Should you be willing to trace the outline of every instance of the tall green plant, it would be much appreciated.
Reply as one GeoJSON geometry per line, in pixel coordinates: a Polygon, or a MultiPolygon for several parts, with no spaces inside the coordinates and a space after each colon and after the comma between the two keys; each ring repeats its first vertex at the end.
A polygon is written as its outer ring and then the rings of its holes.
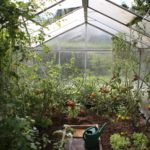
{"type": "Polygon", "coordinates": [[[1,104],[2,108],[1,111],[3,111],[6,107],[5,116],[7,116],[7,112],[9,113],[9,109],[7,110],[7,106],[2,106],[5,104],[9,102],[9,101],[12,102],[12,98],[15,99],[14,94],[15,82],[16,84],[19,77],[17,74],[17,67],[19,64],[19,62],[23,60],[27,51],[27,48],[30,44],[30,37],[28,34],[28,32],[24,32],[24,31],[20,29],[23,27],[26,29],[26,24],[24,20],[28,20],[32,18],[33,17],[33,13],[36,6],[36,5],[30,3],[18,2],[14,3],[9,0],[3,0],[1,1],[0,12],[0,41],[0,79],[1,77],[0,84],[0,93],[2,105],[1,104]]]}
{"type": "Polygon", "coordinates": [[[137,73],[138,65],[139,61],[136,55],[137,55],[136,47],[135,46],[133,42],[131,40],[131,43],[127,42],[125,35],[120,33],[118,36],[119,37],[113,37],[113,52],[115,64],[114,65],[114,70],[119,69],[122,74],[125,78],[125,79],[129,78],[135,74],[136,71],[137,73]]]}
{"type": "Polygon", "coordinates": [[[124,84],[125,88],[129,90],[126,92],[125,99],[129,100],[128,101],[128,105],[126,107],[128,108],[128,112],[130,112],[132,120],[133,125],[137,130],[138,124],[137,124],[139,117],[139,113],[138,109],[139,107],[139,103],[141,100],[141,94],[142,94],[139,87],[140,73],[141,70],[139,66],[141,64],[141,60],[137,57],[139,54],[139,50],[138,52],[135,46],[136,41],[133,42],[131,39],[130,43],[126,41],[125,35],[122,35],[122,34],[113,39],[113,49],[115,62],[114,69],[114,78],[116,75],[116,69],[118,73],[119,71],[119,76],[122,77],[122,80],[124,84]],[[128,88],[128,87],[132,87],[133,88],[129,89],[128,88]],[[135,82],[133,81],[137,81],[137,83],[135,82]]]}

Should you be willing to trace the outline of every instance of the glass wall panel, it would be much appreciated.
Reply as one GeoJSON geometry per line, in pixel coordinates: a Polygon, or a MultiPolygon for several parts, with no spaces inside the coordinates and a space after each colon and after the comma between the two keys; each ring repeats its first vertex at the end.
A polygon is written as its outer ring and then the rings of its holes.
{"type": "Polygon", "coordinates": [[[75,59],[74,63],[77,68],[84,69],[85,68],[84,59],[85,55],[84,57],[84,52],[80,51],[81,52],[75,52],[65,51],[61,51],[60,54],[60,64],[62,65],[68,63],[70,63],[72,57],[73,58],[75,59]]]}
{"type": "Polygon", "coordinates": [[[90,50],[88,51],[65,51],[53,51],[47,54],[48,55],[42,54],[40,55],[43,55],[43,63],[46,63],[47,61],[51,61],[53,60],[55,64],[60,64],[62,69],[61,70],[61,76],[67,78],[70,76],[79,77],[81,74],[82,78],[85,73],[88,76],[94,76],[101,77],[104,79],[110,79],[112,71],[111,69],[113,64],[113,60],[112,51],[110,50],[97,50],[90,51],[90,50]]]}
{"type": "Polygon", "coordinates": [[[77,49],[75,50],[79,50],[85,47],[85,43],[84,40],[85,42],[84,29],[85,31],[84,25],[82,25],[70,31],[63,33],[65,34],[60,35],[55,38],[52,38],[54,39],[48,41],[47,43],[46,41],[46,45],[50,46],[51,49],[57,51],[72,50],[77,49]]]}
{"type": "Polygon", "coordinates": [[[148,75],[147,77],[149,77],[149,80],[150,80],[150,49],[144,49],[146,50],[142,50],[141,55],[141,73],[142,77],[145,77],[149,74],[149,76],[148,75]]]}
{"type": "Polygon", "coordinates": [[[85,61],[84,63],[85,57],[85,53],[83,52],[78,52],[62,51],[64,52],[60,52],[60,64],[62,68],[61,72],[61,76],[64,78],[69,78],[70,76],[75,77],[79,77],[81,75],[83,76],[85,69],[85,61]]]}
{"type": "Polygon", "coordinates": [[[88,73],[94,76],[99,76],[106,79],[110,79],[111,74],[112,72],[111,68],[113,64],[112,53],[112,51],[100,51],[96,52],[96,51],[94,52],[88,52],[87,55],[87,67],[88,73]]]}
{"type": "Polygon", "coordinates": [[[150,90],[149,86],[150,88],[150,49],[145,49],[144,51],[144,48],[141,52],[142,56],[141,54],[141,62],[140,66],[141,65],[140,69],[141,69],[140,73],[140,77],[144,80],[142,81],[140,81],[140,86],[142,87],[142,91],[144,91],[144,93],[142,97],[142,102],[141,100],[140,106],[142,113],[144,113],[147,118],[150,116],[150,113],[148,109],[147,108],[148,104],[149,106],[150,101],[149,97],[150,93],[149,88],[150,90]]]}
{"type": "Polygon", "coordinates": [[[101,31],[103,30],[98,30],[98,29],[93,27],[89,25],[88,27],[87,25],[87,31],[88,29],[87,34],[87,46],[88,44],[88,43],[93,45],[91,47],[89,44],[89,48],[96,49],[111,49],[111,43],[112,45],[111,40],[111,36],[105,32],[101,31]]]}
{"type": "Polygon", "coordinates": [[[55,38],[51,40],[46,43],[48,45],[50,45],[53,50],[57,50],[61,51],[66,50],[73,50],[77,51],[82,50],[87,50],[104,49],[110,49],[111,47],[111,36],[102,31],[95,28],[89,25],[83,25],[79,27],[78,27],[55,38]]]}

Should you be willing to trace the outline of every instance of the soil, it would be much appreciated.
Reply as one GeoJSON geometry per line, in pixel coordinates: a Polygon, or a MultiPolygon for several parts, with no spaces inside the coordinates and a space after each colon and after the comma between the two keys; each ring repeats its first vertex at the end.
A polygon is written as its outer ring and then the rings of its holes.
{"type": "MultiPolygon", "coordinates": [[[[53,125],[46,129],[40,129],[41,134],[42,133],[45,132],[48,134],[51,141],[51,143],[47,146],[45,150],[53,150],[53,143],[58,142],[58,137],[53,135],[53,133],[54,131],[63,129],[63,125],[66,124],[74,124],[78,125],[87,124],[97,124],[100,126],[101,126],[106,122],[108,123],[106,128],[103,133],[101,137],[102,144],[103,150],[113,150],[111,149],[110,140],[110,136],[115,133],[120,133],[126,135],[130,137],[134,132],[143,132],[149,139],[150,142],[150,124],[146,124],[146,122],[145,118],[141,115],[138,121],[139,122],[138,127],[135,127],[133,124],[132,120],[114,121],[117,119],[114,117],[112,117],[111,122],[109,118],[96,115],[87,114],[86,116],[80,116],[75,119],[70,119],[66,117],[68,116],[60,114],[62,115],[58,115],[52,118],[53,124],[53,125]]],[[[150,145],[149,146],[150,148],[150,145]]]]}

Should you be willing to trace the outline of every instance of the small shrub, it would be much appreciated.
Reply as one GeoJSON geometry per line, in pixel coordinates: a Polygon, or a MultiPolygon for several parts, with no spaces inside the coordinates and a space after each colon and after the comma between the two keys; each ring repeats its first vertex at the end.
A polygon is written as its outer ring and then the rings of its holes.
{"type": "Polygon", "coordinates": [[[110,141],[111,145],[113,150],[127,150],[130,145],[130,143],[129,138],[122,136],[119,134],[113,134],[112,136],[111,134],[110,141]]]}
{"type": "Polygon", "coordinates": [[[148,138],[142,133],[134,133],[132,136],[133,142],[136,149],[137,150],[146,149],[147,147],[148,142],[148,138]]]}

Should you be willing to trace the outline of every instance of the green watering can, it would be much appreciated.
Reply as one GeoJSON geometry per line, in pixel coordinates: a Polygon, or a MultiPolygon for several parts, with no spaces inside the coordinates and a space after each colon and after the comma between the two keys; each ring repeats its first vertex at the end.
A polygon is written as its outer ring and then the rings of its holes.
{"type": "Polygon", "coordinates": [[[104,123],[101,128],[96,128],[98,127],[94,126],[87,128],[83,134],[83,138],[85,142],[85,145],[86,149],[90,150],[98,148],[99,144],[99,138],[101,135],[103,131],[107,124],[108,123],[104,123]]]}

